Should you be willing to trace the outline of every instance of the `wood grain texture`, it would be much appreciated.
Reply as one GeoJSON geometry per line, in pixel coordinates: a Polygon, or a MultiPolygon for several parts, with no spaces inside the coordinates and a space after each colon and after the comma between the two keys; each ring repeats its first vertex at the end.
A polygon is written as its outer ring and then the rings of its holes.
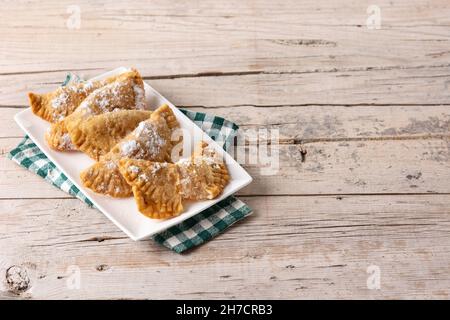
{"type": "Polygon", "coordinates": [[[2,73],[35,72],[62,70],[111,69],[119,63],[134,65],[148,75],[167,75],[198,74],[209,72],[273,71],[301,72],[318,70],[415,67],[422,66],[449,64],[448,31],[450,7],[447,0],[376,1],[382,10],[382,30],[370,30],[366,27],[367,9],[371,3],[366,1],[253,1],[229,1],[218,4],[214,0],[203,1],[194,6],[188,1],[177,1],[177,5],[167,1],[154,1],[144,6],[139,0],[127,1],[126,9],[123,4],[107,1],[75,1],[81,12],[81,25],[79,30],[71,30],[66,27],[68,17],[67,6],[75,4],[70,1],[48,0],[44,2],[14,1],[2,1],[2,13],[6,18],[0,22],[1,44],[2,73]]]}
{"type": "Polygon", "coordinates": [[[1,267],[18,266],[25,269],[30,279],[29,290],[14,296],[5,286],[2,297],[55,298],[152,298],[233,298],[352,298],[356,295],[362,298],[394,298],[400,296],[404,298],[448,298],[449,246],[450,225],[448,220],[450,197],[441,195],[424,195],[415,197],[403,196],[293,197],[260,197],[242,198],[255,209],[254,215],[207,244],[183,255],[176,255],[151,241],[133,242],[116,229],[104,216],[76,200],[0,200],[1,213],[0,222],[2,252],[1,267]],[[367,290],[367,267],[375,264],[381,268],[381,290],[367,290]],[[80,269],[81,285],[79,290],[71,290],[67,286],[71,268],[74,264],[80,269]],[[427,212],[418,217],[417,211],[427,212]],[[18,243],[14,240],[19,237],[23,240],[18,243]]]}
{"type": "MultiPolygon", "coordinates": [[[[242,75],[195,77],[186,77],[171,79],[151,79],[147,82],[176,105],[183,106],[202,106],[211,107],[220,106],[253,105],[262,106],[331,104],[350,105],[367,104],[371,105],[402,104],[447,104],[450,100],[450,91],[448,87],[450,80],[450,65],[436,68],[373,70],[365,72],[351,71],[300,73],[269,73],[242,75]]],[[[31,91],[43,92],[54,90],[65,78],[66,72],[53,72],[51,73],[40,73],[12,75],[5,77],[0,77],[0,105],[7,106],[23,106],[27,104],[26,92],[31,91]]]]}
{"type": "MultiPolygon", "coordinates": [[[[0,40],[0,298],[108,298],[292,298],[394,298],[449,298],[450,278],[450,33],[450,3],[446,0],[376,1],[381,10],[381,30],[366,28],[367,8],[373,2],[336,0],[295,1],[239,0],[193,2],[158,0],[143,4],[139,1],[60,1],[53,0],[37,1],[1,1],[0,40]],[[279,171],[271,175],[261,162],[244,164],[255,180],[238,195],[255,210],[253,215],[205,245],[180,256],[150,241],[132,242],[102,215],[5,158],[6,153],[19,142],[23,134],[13,121],[14,114],[27,106],[26,92],[53,90],[70,70],[86,78],[120,66],[136,66],[151,85],[180,107],[222,116],[239,124],[242,130],[278,129],[281,139],[270,146],[280,154],[279,171]],[[81,9],[81,29],[67,29],[68,6],[76,4],[81,9]],[[367,267],[377,265],[381,272],[381,290],[369,290],[367,267]],[[67,285],[73,265],[81,272],[81,288],[72,291],[67,285]],[[13,272],[20,272],[22,281],[11,280],[13,272]]],[[[247,158],[264,150],[248,145],[247,158]]]]}

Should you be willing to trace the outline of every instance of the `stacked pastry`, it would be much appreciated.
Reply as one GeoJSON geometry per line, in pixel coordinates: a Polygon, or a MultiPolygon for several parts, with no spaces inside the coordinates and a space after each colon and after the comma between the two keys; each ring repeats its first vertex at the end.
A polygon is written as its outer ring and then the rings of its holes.
{"type": "Polygon", "coordinates": [[[71,83],[47,94],[29,94],[31,109],[37,115],[51,123],[46,139],[50,147],[58,151],[80,151],[85,153],[97,162],[80,173],[80,177],[83,185],[97,193],[114,197],[129,197],[134,195],[139,211],[150,218],[170,218],[183,212],[183,201],[213,199],[221,193],[229,181],[228,169],[219,156],[205,141],[199,144],[190,158],[178,160],[181,153],[182,138],[180,126],[171,108],[165,104],[152,112],[147,110],[142,78],[136,70],[132,70],[103,80],[71,83]]]}
{"type": "Polygon", "coordinates": [[[229,181],[228,170],[220,157],[205,142],[201,142],[190,158],[180,160],[174,163],[153,161],[134,158],[122,158],[119,162],[119,171],[132,189],[139,211],[150,218],[167,218],[183,212],[182,200],[200,200],[213,199],[221,193],[229,181]]]}

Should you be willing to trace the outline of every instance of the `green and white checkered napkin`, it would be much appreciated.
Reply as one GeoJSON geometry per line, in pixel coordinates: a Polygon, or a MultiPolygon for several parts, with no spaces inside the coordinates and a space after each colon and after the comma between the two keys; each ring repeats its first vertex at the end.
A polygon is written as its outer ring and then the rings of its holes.
{"type": "MultiPolygon", "coordinates": [[[[230,196],[209,208],[179,224],[168,229],[154,236],[154,240],[178,253],[180,253],[199,245],[211,239],[228,228],[236,222],[251,214],[251,208],[244,203],[233,196],[230,196]]],[[[58,188],[78,198],[90,206],[93,206],[92,202],[58,169],[34,143],[27,135],[21,143],[8,154],[8,157],[20,165],[37,174],[58,188]]],[[[221,141],[225,150],[231,145],[238,129],[237,125],[222,118],[185,110],[181,110],[188,117],[198,125],[203,130],[217,141],[221,141]]]]}

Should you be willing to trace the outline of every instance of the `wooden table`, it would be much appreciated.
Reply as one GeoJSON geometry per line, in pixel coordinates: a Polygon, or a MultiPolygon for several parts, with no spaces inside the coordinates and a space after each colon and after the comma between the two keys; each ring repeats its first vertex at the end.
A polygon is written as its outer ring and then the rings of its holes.
{"type": "Polygon", "coordinates": [[[1,1],[0,49],[0,298],[287,298],[449,298],[450,289],[450,4],[449,0],[305,1],[237,1],[126,1],[126,5],[113,1],[45,1],[1,1]],[[133,242],[100,213],[64,193],[7,159],[4,155],[20,141],[23,134],[13,120],[14,114],[27,106],[26,92],[35,90],[41,92],[55,88],[70,70],[88,77],[120,66],[136,66],[148,82],[180,107],[222,116],[238,123],[242,129],[279,129],[280,141],[272,146],[280,151],[280,171],[275,175],[261,175],[261,165],[245,165],[255,180],[238,195],[254,209],[253,215],[210,242],[182,256],[150,241],[133,242]],[[382,17],[377,26],[377,7],[382,17]]]}

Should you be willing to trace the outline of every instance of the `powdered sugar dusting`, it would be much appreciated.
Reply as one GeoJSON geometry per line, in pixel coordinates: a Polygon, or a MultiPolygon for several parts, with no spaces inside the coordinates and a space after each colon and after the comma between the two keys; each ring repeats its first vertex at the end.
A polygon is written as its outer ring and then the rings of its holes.
{"type": "Polygon", "coordinates": [[[62,91],[60,94],[53,98],[51,102],[51,106],[55,109],[59,109],[64,106],[68,103],[69,96],[66,91],[62,91]]]}
{"type": "Polygon", "coordinates": [[[141,135],[144,130],[146,126],[146,121],[141,121],[143,122],[140,122],[134,131],[134,135],[138,137],[139,136],[141,135]]]}
{"type": "Polygon", "coordinates": [[[102,192],[104,192],[106,190],[106,186],[105,182],[101,182],[101,183],[97,185],[97,189],[102,192]]]}
{"type": "Polygon", "coordinates": [[[191,164],[192,162],[193,161],[189,158],[181,158],[183,159],[179,159],[176,164],[182,166],[187,166],[191,164]]]}
{"type": "Polygon", "coordinates": [[[100,109],[100,113],[104,113],[112,111],[118,104],[120,98],[120,93],[123,88],[125,84],[121,82],[114,82],[105,86],[95,91],[97,99],[97,104],[100,109]]]}
{"type": "Polygon", "coordinates": [[[130,156],[136,152],[139,146],[138,145],[136,141],[137,140],[130,140],[128,141],[122,142],[120,146],[121,154],[124,156],[130,156]]]}
{"type": "Polygon", "coordinates": [[[206,156],[202,156],[195,160],[202,161],[206,162],[209,165],[214,166],[218,166],[218,162],[221,161],[216,157],[206,156]]]}
{"type": "Polygon", "coordinates": [[[190,185],[191,181],[190,177],[188,176],[185,177],[180,180],[180,184],[184,187],[186,187],[190,185]]]}
{"type": "Polygon", "coordinates": [[[110,105],[111,99],[105,96],[101,96],[97,102],[98,105],[103,112],[104,113],[108,111],[108,106],[110,105]]]}
{"type": "Polygon", "coordinates": [[[140,170],[139,167],[132,165],[130,167],[129,165],[128,171],[132,172],[133,173],[137,173],[135,174],[139,173],[140,170]]]}
{"type": "Polygon", "coordinates": [[[82,82],[78,80],[76,82],[75,80],[70,82],[71,86],[67,87],[73,92],[75,92],[81,94],[87,94],[94,89],[94,85],[92,81],[88,81],[82,82]]]}
{"type": "Polygon", "coordinates": [[[215,149],[208,145],[207,147],[203,148],[202,156],[200,157],[199,158],[200,161],[203,161],[210,165],[214,167],[218,167],[223,161],[221,157],[216,153],[215,149]]]}
{"type": "MultiPolygon", "coordinates": [[[[137,128],[133,131],[133,135],[140,141],[141,145],[140,150],[133,149],[134,157],[139,159],[144,158],[151,160],[155,157],[160,154],[162,149],[168,142],[164,138],[160,136],[157,124],[150,121],[143,121],[139,123],[137,128]]],[[[136,144],[136,148],[138,147],[136,144]]]]}
{"type": "Polygon", "coordinates": [[[147,174],[143,173],[141,174],[139,174],[138,179],[143,181],[148,182],[149,180],[149,178],[147,174]]]}
{"type": "MultiPolygon", "coordinates": [[[[219,167],[222,162],[223,164],[223,160],[221,158],[212,147],[208,146],[202,149],[202,154],[198,155],[193,158],[183,158],[177,161],[176,163],[178,166],[182,168],[186,168],[192,165],[202,165],[200,164],[205,163],[215,168],[219,167]]],[[[190,169],[194,171],[195,171],[195,166],[194,167],[190,169]]]]}
{"type": "Polygon", "coordinates": [[[68,133],[64,133],[61,137],[59,141],[59,147],[63,149],[64,150],[76,150],[76,148],[73,144],[68,133]]]}
{"type": "Polygon", "coordinates": [[[191,169],[194,174],[196,173],[195,166],[193,166],[193,163],[192,158],[182,158],[176,162],[176,164],[180,170],[181,176],[180,182],[183,192],[186,192],[191,187],[192,183],[191,175],[188,172],[188,168],[191,167],[191,169]]]}
{"type": "Polygon", "coordinates": [[[94,113],[91,107],[91,100],[93,99],[89,98],[92,96],[87,96],[89,97],[82,101],[82,102],[79,106],[77,110],[81,110],[79,111],[82,112],[83,115],[88,116],[93,115],[94,113]]]}
{"type": "Polygon", "coordinates": [[[136,109],[142,110],[146,109],[145,98],[145,94],[144,89],[140,86],[136,84],[133,87],[133,88],[135,95],[135,101],[136,109]]]}
{"type": "Polygon", "coordinates": [[[117,164],[115,162],[111,161],[107,161],[105,164],[105,165],[108,169],[112,170],[116,168],[117,168],[117,164]]]}
{"type": "Polygon", "coordinates": [[[167,167],[167,163],[155,162],[151,168],[151,172],[153,175],[157,173],[157,172],[163,168],[166,168],[167,167]]]}
{"type": "Polygon", "coordinates": [[[122,92],[125,87],[125,83],[121,82],[114,82],[99,88],[95,90],[80,104],[79,109],[83,111],[86,115],[95,115],[110,112],[120,107],[120,101],[123,97],[123,92],[122,92]]]}
{"type": "MultiPolygon", "coordinates": [[[[79,78],[72,78],[70,82],[66,86],[59,88],[60,92],[51,100],[51,104],[52,108],[58,110],[62,109],[66,107],[70,104],[71,95],[74,93],[82,95],[84,97],[91,92],[96,87],[93,81],[80,82],[79,78]]],[[[54,120],[58,121],[63,119],[65,115],[58,115],[54,114],[54,120]]]]}

